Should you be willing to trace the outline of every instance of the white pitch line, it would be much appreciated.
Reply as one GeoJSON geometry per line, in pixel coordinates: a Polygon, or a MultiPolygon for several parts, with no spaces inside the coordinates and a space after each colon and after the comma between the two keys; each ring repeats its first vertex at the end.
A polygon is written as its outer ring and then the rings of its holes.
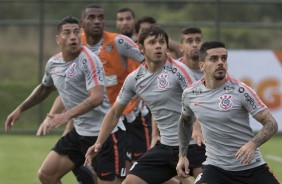
{"type": "Polygon", "coordinates": [[[282,157],[277,156],[269,154],[267,155],[266,156],[267,160],[268,159],[282,163],[282,157]]]}

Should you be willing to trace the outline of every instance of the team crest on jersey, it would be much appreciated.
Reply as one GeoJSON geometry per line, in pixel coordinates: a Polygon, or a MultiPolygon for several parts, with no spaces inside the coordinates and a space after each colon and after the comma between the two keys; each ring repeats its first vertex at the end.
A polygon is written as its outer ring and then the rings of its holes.
{"type": "Polygon", "coordinates": [[[67,76],[69,78],[70,78],[76,75],[75,66],[76,68],[76,63],[73,63],[69,68],[67,71],[66,77],[67,76]]]}
{"type": "Polygon", "coordinates": [[[164,73],[160,74],[157,78],[158,82],[157,83],[159,88],[161,89],[165,89],[169,86],[168,75],[169,74],[164,73]]]}
{"type": "Polygon", "coordinates": [[[219,97],[220,100],[219,107],[219,108],[225,111],[230,110],[232,107],[233,106],[232,97],[233,96],[225,94],[219,97]]]}

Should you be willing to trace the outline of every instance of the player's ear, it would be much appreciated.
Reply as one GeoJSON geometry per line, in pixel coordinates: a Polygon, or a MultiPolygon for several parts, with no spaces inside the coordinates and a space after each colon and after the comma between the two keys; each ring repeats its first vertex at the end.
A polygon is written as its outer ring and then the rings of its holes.
{"type": "Polygon", "coordinates": [[[59,46],[60,44],[60,36],[58,35],[56,35],[56,42],[59,46]]]}
{"type": "Polygon", "coordinates": [[[139,44],[139,48],[140,52],[144,55],[144,46],[141,44],[139,44]]]}
{"type": "Polygon", "coordinates": [[[203,73],[204,70],[204,62],[202,61],[199,62],[200,69],[203,73]]]}

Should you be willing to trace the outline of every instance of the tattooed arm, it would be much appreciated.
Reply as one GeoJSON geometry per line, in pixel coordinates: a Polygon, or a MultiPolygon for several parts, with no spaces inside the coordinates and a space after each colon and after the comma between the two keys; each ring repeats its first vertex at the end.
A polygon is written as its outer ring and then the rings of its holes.
{"type": "Polygon", "coordinates": [[[277,131],[278,130],[278,126],[276,121],[271,114],[269,110],[270,109],[265,109],[255,115],[254,118],[263,125],[263,127],[254,137],[254,138],[240,148],[235,155],[240,161],[243,164],[249,164],[252,160],[256,149],[264,143],[268,141],[277,131]]]}
{"type": "Polygon", "coordinates": [[[179,121],[178,133],[179,135],[179,157],[182,156],[186,156],[188,148],[192,134],[193,126],[193,122],[195,122],[195,116],[187,116],[182,113],[181,114],[179,121]]]}
{"type": "Polygon", "coordinates": [[[195,117],[194,114],[191,116],[184,115],[182,112],[179,121],[178,133],[179,135],[179,160],[176,169],[177,172],[179,177],[187,178],[189,175],[189,161],[186,156],[191,137],[192,136],[193,122],[195,121],[195,117]]]}
{"type": "Polygon", "coordinates": [[[269,140],[278,130],[278,126],[276,121],[270,112],[269,109],[266,109],[258,113],[254,116],[255,119],[263,125],[263,127],[256,135],[252,140],[255,144],[257,148],[269,140]]]}

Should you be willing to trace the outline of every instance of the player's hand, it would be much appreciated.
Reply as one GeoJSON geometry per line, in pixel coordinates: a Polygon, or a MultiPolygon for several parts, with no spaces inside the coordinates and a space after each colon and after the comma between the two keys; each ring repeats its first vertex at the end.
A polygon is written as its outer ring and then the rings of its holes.
{"type": "Polygon", "coordinates": [[[151,141],[150,149],[151,148],[153,148],[160,139],[160,136],[158,135],[156,136],[152,136],[151,141]]]}
{"type": "Polygon", "coordinates": [[[37,136],[40,136],[45,135],[49,133],[51,129],[51,127],[49,123],[49,122],[51,118],[47,116],[44,120],[40,125],[36,133],[37,136]]]}
{"type": "Polygon", "coordinates": [[[12,126],[13,126],[16,121],[20,116],[21,113],[19,109],[15,109],[7,118],[5,122],[5,130],[6,132],[10,131],[12,126]]]}
{"type": "Polygon", "coordinates": [[[57,114],[50,114],[46,115],[50,118],[52,119],[49,122],[50,127],[53,128],[53,127],[57,128],[64,124],[65,124],[71,119],[68,115],[67,112],[63,112],[65,113],[57,114]]]}
{"type": "Polygon", "coordinates": [[[178,176],[185,178],[189,177],[189,162],[186,156],[181,156],[180,158],[179,156],[179,161],[178,161],[176,169],[178,176]]]}
{"type": "Polygon", "coordinates": [[[89,147],[85,155],[85,161],[84,165],[91,165],[92,163],[92,159],[100,152],[102,147],[100,143],[95,143],[93,146],[89,147]]]}
{"type": "Polygon", "coordinates": [[[252,141],[250,141],[244,145],[239,149],[235,155],[237,158],[238,159],[239,159],[241,164],[247,164],[251,163],[251,162],[253,159],[256,148],[256,146],[254,142],[252,141]]]}
{"type": "Polygon", "coordinates": [[[204,144],[204,140],[202,134],[201,126],[199,121],[197,119],[195,123],[193,126],[192,138],[196,143],[199,147],[200,146],[203,144],[204,144]]]}

